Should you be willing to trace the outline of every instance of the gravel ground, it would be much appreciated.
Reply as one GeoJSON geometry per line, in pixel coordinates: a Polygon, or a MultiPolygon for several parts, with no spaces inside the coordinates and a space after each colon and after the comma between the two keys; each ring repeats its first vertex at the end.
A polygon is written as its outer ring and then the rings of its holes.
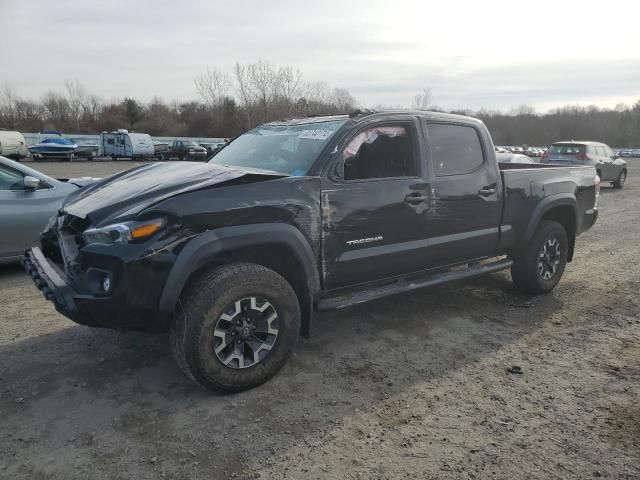
{"type": "MultiPolygon", "coordinates": [[[[638,274],[640,263],[640,161],[630,160],[630,182],[622,192],[603,186],[598,224],[577,240],[576,257],[553,294],[531,298],[515,291],[507,272],[386,299],[338,313],[318,315],[312,339],[300,342],[291,360],[274,380],[252,391],[224,396],[203,391],[184,378],[169,356],[166,336],[108,331],[77,326],[55,312],[17,266],[0,268],[0,477],[14,479],[176,479],[279,478],[288,479],[505,478],[640,478],[640,279],[638,274]],[[522,375],[506,372],[513,365],[522,367],[522,375]]],[[[39,164],[35,167],[58,176],[107,175],[132,164],[108,163],[39,164]]]]}

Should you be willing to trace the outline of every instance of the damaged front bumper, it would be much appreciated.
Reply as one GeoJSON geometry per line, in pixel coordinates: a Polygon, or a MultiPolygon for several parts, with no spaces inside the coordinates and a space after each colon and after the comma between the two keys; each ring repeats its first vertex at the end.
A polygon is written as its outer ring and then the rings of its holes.
{"type": "MultiPolygon", "coordinates": [[[[127,281],[121,280],[118,286],[109,294],[87,293],[86,288],[86,275],[83,279],[84,286],[75,285],[67,276],[60,266],[48,259],[39,247],[33,247],[25,252],[23,263],[25,269],[45,298],[53,303],[57,311],[76,323],[94,327],[141,330],[166,330],[171,315],[158,311],[156,298],[147,294],[150,286],[141,284],[139,275],[132,275],[127,281]]],[[[155,289],[161,289],[162,281],[156,277],[155,289]]],[[[130,271],[134,273],[139,265],[128,265],[130,271]]]]}
{"type": "Polygon", "coordinates": [[[33,281],[36,286],[43,294],[45,298],[53,303],[58,311],[66,315],[72,315],[78,312],[74,301],[75,293],[71,286],[63,278],[64,274],[56,267],[45,258],[39,247],[34,247],[26,251],[22,263],[27,273],[31,276],[33,281]]]}

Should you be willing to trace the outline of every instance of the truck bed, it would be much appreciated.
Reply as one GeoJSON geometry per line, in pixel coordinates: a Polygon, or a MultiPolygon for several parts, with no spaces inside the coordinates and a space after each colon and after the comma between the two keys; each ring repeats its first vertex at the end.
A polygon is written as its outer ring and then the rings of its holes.
{"type": "Polygon", "coordinates": [[[510,228],[504,232],[503,244],[513,248],[517,239],[525,239],[531,218],[537,223],[536,217],[546,203],[552,201],[562,205],[575,216],[576,234],[590,228],[596,217],[596,205],[595,168],[588,166],[563,166],[544,164],[528,164],[500,163],[499,168],[504,190],[504,205],[502,225],[510,228]]]}

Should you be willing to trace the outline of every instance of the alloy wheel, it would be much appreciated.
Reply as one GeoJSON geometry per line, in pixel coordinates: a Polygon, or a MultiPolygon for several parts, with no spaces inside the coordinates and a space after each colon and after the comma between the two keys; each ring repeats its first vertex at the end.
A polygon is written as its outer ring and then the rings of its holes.
{"type": "Polygon", "coordinates": [[[538,273],[543,280],[550,280],[557,272],[561,257],[560,241],[556,238],[552,237],[543,244],[539,252],[538,259],[538,273]]]}
{"type": "Polygon", "coordinates": [[[279,328],[279,316],[275,308],[267,299],[260,297],[245,297],[231,304],[218,319],[214,329],[212,347],[219,361],[229,368],[244,369],[256,365],[269,356],[278,338],[279,328]]]}

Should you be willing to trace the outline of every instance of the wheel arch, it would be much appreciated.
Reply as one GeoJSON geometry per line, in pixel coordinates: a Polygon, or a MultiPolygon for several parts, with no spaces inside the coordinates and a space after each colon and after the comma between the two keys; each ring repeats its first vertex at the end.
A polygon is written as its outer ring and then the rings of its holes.
{"type": "Polygon", "coordinates": [[[567,234],[569,244],[567,261],[572,261],[575,247],[575,240],[577,229],[577,209],[575,197],[567,194],[554,195],[544,198],[535,209],[526,229],[524,243],[525,245],[529,243],[542,220],[552,220],[558,222],[564,227],[567,234]]]}
{"type": "Polygon", "coordinates": [[[178,256],[165,285],[160,300],[160,310],[168,314],[172,312],[182,292],[188,283],[210,268],[234,262],[246,262],[258,264],[275,271],[285,278],[292,286],[299,300],[301,313],[301,334],[307,338],[310,334],[313,312],[313,301],[320,288],[319,274],[314,254],[309,243],[299,230],[287,223],[262,224],[225,227],[205,232],[188,242],[178,256]]]}

